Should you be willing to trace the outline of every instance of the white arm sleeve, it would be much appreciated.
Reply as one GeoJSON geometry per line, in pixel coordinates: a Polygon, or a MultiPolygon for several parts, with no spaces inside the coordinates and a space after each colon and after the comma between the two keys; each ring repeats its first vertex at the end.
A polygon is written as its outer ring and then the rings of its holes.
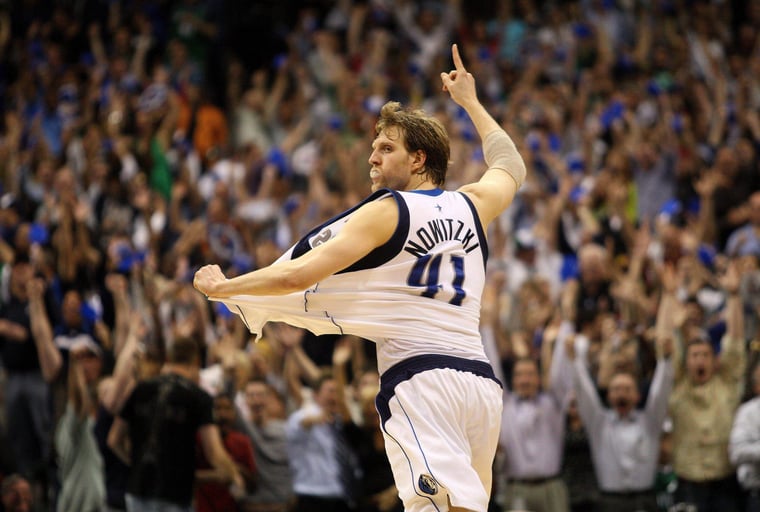
{"type": "Polygon", "coordinates": [[[494,130],[486,135],[483,141],[483,148],[484,158],[489,168],[493,168],[501,170],[510,175],[515,181],[519,188],[525,180],[527,172],[525,164],[514,143],[504,130],[494,130]]]}

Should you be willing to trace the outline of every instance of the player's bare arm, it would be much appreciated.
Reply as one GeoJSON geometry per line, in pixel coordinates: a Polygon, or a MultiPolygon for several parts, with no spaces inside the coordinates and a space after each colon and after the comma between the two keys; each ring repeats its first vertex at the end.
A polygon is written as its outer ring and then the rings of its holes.
{"type": "Polygon", "coordinates": [[[485,226],[503,211],[511,202],[525,175],[525,165],[513,142],[496,121],[486,110],[477,97],[474,77],[465,68],[457,47],[452,45],[452,56],[455,69],[447,73],[441,73],[443,90],[447,91],[455,102],[466,110],[483,142],[484,152],[489,168],[478,182],[463,186],[459,190],[465,193],[472,199],[485,226]]]}
{"type": "Polygon", "coordinates": [[[218,265],[208,265],[203,267],[195,274],[194,287],[209,297],[224,298],[236,295],[281,295],[303,290],[325,278],[351,265],[390,239],[398,223],[398,211],[396,202],[389,198],[368,203],[355,212],[336,237],[295,259],[286,261],[233,278],[227,279],[218,265]]]}

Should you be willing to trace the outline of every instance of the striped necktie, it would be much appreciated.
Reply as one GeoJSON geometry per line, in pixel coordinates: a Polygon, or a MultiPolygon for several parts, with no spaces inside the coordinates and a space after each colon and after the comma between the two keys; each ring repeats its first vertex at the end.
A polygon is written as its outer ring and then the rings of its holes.
{"type": "Polygon", "coordinates": [[[356,455],[345,436],[343,421],[339,419],[332,424],[335,441],[335,456],[339,471],[339,477],[344,496],[347,502],[352,506],[356,503],[358,480],[358,464],[356,455]]]}

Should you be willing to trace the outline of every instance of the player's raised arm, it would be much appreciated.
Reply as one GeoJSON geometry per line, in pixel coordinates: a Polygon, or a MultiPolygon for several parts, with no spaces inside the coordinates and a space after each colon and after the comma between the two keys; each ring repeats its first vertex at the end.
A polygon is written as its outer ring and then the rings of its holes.
{"type": "Polygon", "coordinates": [[[467,112],[483,142],[483,150],[488,169],[479,182],[463,186],[460,190],[466,193],[472,198],[484,224],[488,223],[502,212],[511,202],[517,190],[526,177],[526,167],[513,141],[478,100],[474,77],[465,68],[456,44],[451,46],[455,69],[441,74],[443,90],[448,92],[453,100],[467,112]]]}

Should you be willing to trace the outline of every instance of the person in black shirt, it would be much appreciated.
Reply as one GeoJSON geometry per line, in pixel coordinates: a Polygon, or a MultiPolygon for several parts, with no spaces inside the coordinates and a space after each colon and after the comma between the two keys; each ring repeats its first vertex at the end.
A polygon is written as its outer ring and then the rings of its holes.
{"type": "Polygon", "coordinates": [[[351,444],[356,451],[362,475],[361,484],[362,495],[359,499],[360,510],[367,512],[403,512],[403,506],[393,479],[392,469],[385,453],[384,441],[380,425],[380,420],[375,408],[374,398],[376,393],[365,392],[360,398],[361,409],[363,424],[349,431],[347,435],[351,444]]]}
{"type": "Polygon", "coordinates": [[[127,488],[126,502],[128,511],[155,510],[191,510],[195,473],[195,442],[197,434],[209,462],[228,476],[230,482],[241,490],[245,487],[240,473],[224,449],[217,426],[213,423],[212,398],[198,386],[200,363],[199,345],[193,340],[180,337],[169,347],[168,360],[158,377],[138,383],[124,405],[109,432],[108,446],[131,467],[127,488]]]}
{"type": "Polygon", "coordinates": [[[52,331],[45,299],[45,288],[43,280],[34,277],[34,267],[23,255],[19,255],[11,268],[8,299],[0,305],[0,358],[7,374],[5,390],[5,413],[7,420],[7,433],[16,470],[31,483],[35,493],[41,496],[48,482],[47,465],[51,453],[53,420],[50,404],[50,384],[58,375],[62,366],[62,357],[52,340],[52,331]]]}

